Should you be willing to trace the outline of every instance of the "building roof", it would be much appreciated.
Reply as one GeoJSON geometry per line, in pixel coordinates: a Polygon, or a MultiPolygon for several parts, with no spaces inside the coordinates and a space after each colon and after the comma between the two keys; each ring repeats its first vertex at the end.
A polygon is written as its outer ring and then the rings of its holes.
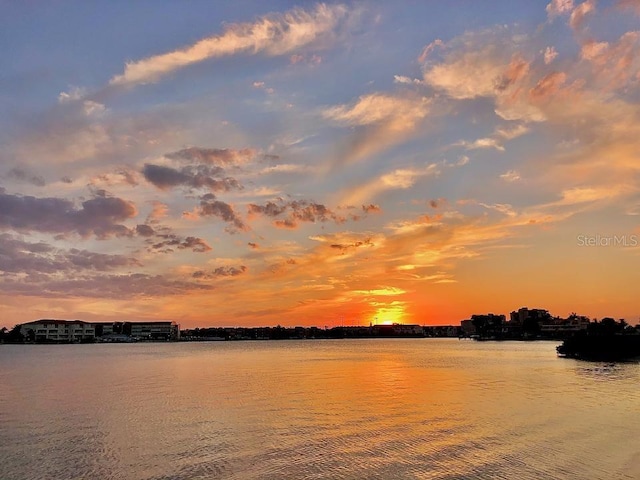
{"type": "Polygon", "coordinates": [[[26,325],[44,324],[65,325],[77,324],[84,325],[92,325],[88,322],[77,320],[68,320],[46,319],[40,319],[22,324],[23,326],[26,325]]]}

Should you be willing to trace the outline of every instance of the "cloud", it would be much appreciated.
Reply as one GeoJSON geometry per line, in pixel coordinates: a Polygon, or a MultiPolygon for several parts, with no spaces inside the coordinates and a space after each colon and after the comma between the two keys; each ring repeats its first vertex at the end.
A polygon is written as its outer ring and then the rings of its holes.
{"type": "Polygon", "coordinates": [[[82,104],[84,112],[88,116],[95,115],[99,115],[103,113],[107,110],[105,105],[91,100],[84,100],[82,104]]]}
{"type": "Polygon", "coordinates": [[[176,248],[179,250],[191,250],[198,253],[204,253],[212,250],[205,240],[198,237],[192,236],[183,237],[173,233],[171,228],[159,225],[158,219],[164,216],[164,205],[159,202],[154,202],[154,210],[147,218],[147,223],[137,225],[135,231],[138,236],[146,238],[145,242],[148,246],[147,250],[151,252],[172,253],[176,248]]]}
{"type": "Polygon", "coordinates": [[[543,52],[543,56],[545,65],[549,64],[558,56],[558,52],[556,50],[553,46],[549,46],[551,47],[546,47],[544,51],[543,52]]]}
{"type": "Polygon", "coordinates": [[[494,138],[481,138],[472,142],[462,141],[455,144],[463,147],[468,150],[482,149],[493,148],[499,151],[505,151],[505,147],[494,138]]]}
{"type": "Polygon", "coordinates": [[[181,107],[165,105],[147,111],[107,112],[103,115],[93,115],[87,116],[81,102],[65,102],[19,123],[8,149],[14,157],[25,162],[40,162],[46,159],[46,165],[54,168],[60,165],[78,164],[76,168],[55,172],[61,176],[65,175],[79,177],[83,167],[100,165],[127,164],[133,159],[159,155],[167,148],[165,144],[174,144],[181,141],[183,132],[187,128],[181,107]]]}
{"type": "Polygon", "coordinates": [[[69,92],[61,92],[58,96],[58,104],[68,104],[80,101],[79,105],[86,116],[99,115],[107,111],[105,104],[84,98],[88,95],[88,91],[84,88],[76,87],[72,87],[69,92]]]}
{"type": "Polygon", "coordinates": [[[518,214],[513,209],[512,205],[508,204],[488,204],[480,202],[477,204],[490,210],[493,210],[510,217],[514,217],[518,214]]]}
{"type": "Polygon", "coordinates": [[[175,187],[180,186],[196,189],[205,188],[215,192],[220,191],[226,191],[243,188],[238,181],[231,177],[223,177],[224,171],[221,167],[205,165],[183,167],[180,170],[170,167],[152,164],[145,164],[142,170],[145,179],[160,189],[165,190],[175,187]]]}
{"type": "Polygon", "coordinates": [[[616,188],[610,188],[602,186],[596,187],[575,187],[563,190],[561,193],[561,200],[553,203],[552,205],[572,205],[600,201],[610,199],[625,194],[628,189],[622,185],[620,185],[616,188]]]}
{"type": "MultiPolygon", "coordinates": [[[[367,249],[380,247],[384,243],[384,239],[381,235],[370,232],[362,232],[342,231],[337,233],[309,236],[309,239],[320,243],[324,249],[338,250],[343,253],[357,249],[365,248],[367,249]]],[[[322,251],[321,255],[325,253],[322,251]]]]}
{"type": "Polygon", "coordinates": [[[72,272],[97,271],[104,271],[133,266],[141,266],[140,262],[134,258],[120,255],[98,253],[74,248],[67,250],[60,249],[43,242],[33,243],[24,241],[9,234],[0,234],[0,270],[3,276],[21,274],[26,274],[32,276],[39,274],[57,275],[72,272]]]}
{"type": "Polygon", "coordinates": [[[417,180],[423,177],[431,177],[439,175],[440,171],[440,165],[433,163],[420,168],[411,168],[397,169],[370,180],[359,185],[350,186],[347,190],[342,193],[342,204],[360,204],[369,201],[385,191],[400,189],[409,189],[415,184],[417,180]]]}
{"type": "Polygon", "coordinates": [[[510,170],[500,175],[500,178],[505,181],[510,182],[514,182],[520,180],[521,178],[520,174],[515,170],[510,170]]]}
{"type": "Polygon", "coordinates": [[[418,63],[425,63],[429,55],[434,51],[436,47],[444,47],[444,43],[441,39],[437,39],[424,47],[418,59],[418,63]]]}
{"type": "Polygon", "coordinates": [[[141,236],[146,237],[150,237],[154,235],[155,234],[155,230],[151,226],[144,224],[138,224],[136,227],[136,233],[141,236]]]}
{"type": "Polygon", "coordinates": [[[469,50],[465,49],[449,53],[445,58],[445,62],[440,63],[427,67],[424,73],[424,79],[426,83],[437,89],[442,90],[450,97],[459,100],[495,96],[499,80],[508,66],[508,59],[503,58],[503,53],[496,46],[491,44],[487,45],[485,39],[480,39],[475,48],[469,50]]]}
{"type": "Polygon", "coordinates": [[[312,166],[297,164],[280,164],[271,166],[265,168],[259,172],[260,174],[281,173],[307,173],[312,172],[317,169],[312,166]]]}
{"type": "Polygon", "coordinates": [[[295,8],[286,13],[269,15],[259,18],[253,23],[231,24],[226,27],[223,34],[203,39],[185,48],[127,63],[123,74],[113,77],[110,81],[111,85],[129,86],[157,81],[161,77],[189,65],[210,59],[223,57],[242,53],[255,55],[261,53],[271,56],[285,55],[303,47],[318,46],[334,37],[341,22],[347,18],[349,11],[344,5],[334,5],[318,4],[315,8],[309,11],[299,8],[295,8]]]}
{"type": "Polygon", "coordinates": [[[292,65],[298,64],[305,63],[309,65],[318,65],[322,62],[322,58],[320,55],[314,54],[307,56],[299,54],[291,55],[289,60],[292,65]]]}
{"type": "Polygon", "coordinates": [[[506,140],[511,140],[521,136],[525,134],[530,130],[527,126],[522,124],[512,125],[501,127],[496,128],[494,136],[502,138],[506,140]]]}
{"type": "Polygon", "coordinates": [[[433,231],[439,228],[442,224],[443,215],[439,214],[437,215],[421,215],[416,218],[409,220],[401,220],[395,221],[385,226],[385,228],[393,232],[393,235],[412,235],[416,232],[428,229],[433,231]]]}
{"type": "Polygon", "coordinates": [[[146,220],[146,224],[157,224],[161,219],[165,218],[168,214],[168,206],[162,202],[156,201],[152,201],[152,210],[149,214],[146,220]]]}
{"type": "Polygon", "coordinates": [[[467,155],[461,155],[458,159],[457,161],[450,163],[452,162],[447,162],[444,164],[448,167],[457,167],[466,165],[469,163],[470,159],[467,155]]]}
{"type": "Polygon", "coordinates": [[[266,87],[264,82],[260,81],[261,82],[257,81],[253,82],[252,86],[257,89],[262,90],[268,94],[272,94],[275,93],[275,89],[274,89],[270,87],[266,87]]]}
{"type": "Polygon", "coordinates": [[[211,271],[199,270],[193,273],[191,277],[198,279],[212,279],[224,277],[235,277],[243,274],[247,272],[248,268],[242,264],[241,266],[237,267],[228,266],[218,267],[211,271]]]}
{"type": "Polygon", "coordinates": [[[533,54],[525,51],[525,47],[506,26],[476,33],[467,33],[448,42],[442,61],[429,63],[424,66],[424,82],[455,100],[469,100],[481,98],[493,99],[495,106],[494,112],[505,120],[538,121],[546,120],[544,114],[523,94],[530,83],[533,54]]]}
{"type": "MultiPolygon", "coordinates": [[[[341,224],[345,222],[347,218],[333,211],[325,205],[305,200],[301,200],[285,201],[281,199],[277,202],[270,201],[263,205],[253,204],[248,204],[248,214],[250,219],[262,216],[274,218],[274,225],[280,228],[289,229],[297,229],[300,223],[311,223],[332,221],[337,224],[341,224]]],[[[355,216],[351,216],[352,221],[360,218],[355,216]]]]}
{"type": "Polygon", "coordinates": [[[359,128],[350,138],[338,161],[348,163],[365,158],[402,141],[415,132],[417,126],[427,115],[430,102],[426,97],[404,96],[396,96],[380,93],[375,93],[362,96],[354,103],[350,105],[340,105],[328,108],[323,111],[323,116],[328,119],[341,124],[359,128]]]}
{"type": "Polygon", "coordinates": [[[287,204],[283,203],[277,203],[270,201],[263,205],[249,204],[248,208],[249,216],[251,217],[259,215],[263,215],[273,217],[280,215],[285,212],[287,208],[287,204]]]}
{"type": "Polygon", "coordinates": [[[139,184],[138,179],[138,173],[127,167],[123,167],[117,169],[112,172],[97,175],[90,180],[90,184],[94,186],[100,184],[111,187],[119,185],[136,186],[139,184]]]}
{"type": "Polygon", "coordinates": [[[362,210],[366,213],[380,213],[382,210],[379,205],[373,204],[370,204],[366,205],[362,205],[362,210]]]}
{"type": "Polygon", "coordinates": [[[405,76],[398,75],[394,75],[394,83],[400,84],[415,85],[421,85],[424,83],[422,80],[414,78],[413,79],[405,76]]]}
{"type": "Polygon", "coordinates": [[[619,0],[615,3],[617,7],[623,9],[630,9],[634,11],[637,15],[640,15],[640,0],[619,0]]]}
{"type": "Polygon", "coordinates": [[[567,75],[563,72],[552,72],[541,79],[537,83],[530,91],[529,94],[532,100],[536,101],[547,100],[559,92],[562,86],[567,81],[567,75]]]}
{"type": "Polygon", "coordinates": [[[429,200],[428,204],[431,208],[436,209],[444,207],[448,204],[447,200],[444,198],[439,198],[437,199],[433,199],[429,200]]]}
{"type": "Polygon", "coordinates": [[[40,187],[45,186],[46,183],[43,177],[29,172],[29,171],[22,167],[14,167],[5,174],[4,177],[9,180],[27,183],[40,187]]]}
{"type": "Polygon", "coordinates": [[[185,294],[198,290],[202,291],[211,290],[211,286],[197,282],[171,279],[161,275],[153,275],[142,273],[131,273],[129,274],[83,274],[70,278],[62,278],[47,276],[43,276],[36,278],[18,278],[4,279],[1,284],[4,292],[8,294],[30,296],[57,298],[71,298],[75,297],[92,298],[102,298],[120,300],[141,297],[162,297],[185,294]]]}
{"type": "Polygon", "coordinates": [[[375,246],[371,239],[372,238],[365,238],[364,240],[360,240],[348,243],[334,243],[330,244],[330,248],[339,250],[343,252],[343,253],[349,250],[364,247],[370,247],[375,246]]]}
{"type": "Polygon", "coordinates": [[[232,206],[225,202],[217,200],[213,194],[207,194],[201,197],[200,204],[196,210],[196,214],[201,217],[217,217],[230,224],[230,228],[226,229],[230,233],[234,233],[247,230],[247,227],[238,215],[237,215],[232,206]]]}
{"type": "Polygon", "coordinates": [[[558,16],[569,13],[573,10],[574,6],[573,0],[552,0],[546,7],[546,11],[550,20],[558,16]]]}
{"type": "Polygon", "coordinates": [[[257,151],[249,148],[241,149],[219,149],[207,148],[192,147],[164,155],[167,159],[200,163],[219,166],[242,165],[251,161],[257,156],[257,151]]]}
{"type": "Polygon", "coordinates": [[[376,93],[359,97],[358,101],[351,105],[341,105],[329,108],[324,111],[325,117],[338,122],[353,126],[361,126],[384,123],[389,124],[390,128],[400,131],[413,128],[418,120],[423,119],[427,112],[426,107],[428,101],[424,98],[414,99],[397,97],[380,93],[376,93]]]}
{"type": "Polygon", "coordinates": [[[362,296],[395,296],[402,295],[406,293],[406,291],[400,288],[395,287],[383,286],[385,287],[375,289],[367,290],[356,290],[351,292],[351,294],[362,296]]]}
{"type": "Polygon", "coordinates": [[[65,103],[80,100],[85,97],[88,93],[86,89],[76,86],[72,86],[69,90],[69,92],[61,92],[58,96],[58,103],[65,103]]]}
{"type": "Polygon", "coordinates": [[[195,252],[204,253],[212,250],[212,248],[201,238],[190,236],[183,238],[174,234],[158,234],[155,236],[163,241],[152,243],[149,249],[152,251],[159,251],[163,253],[170,253],[174,251],[173,247],[182,250],[189,249],[195,252]]]}
{"type": "Polygon", "coordinates": [[[628,88],[630,84],[637,83],[640,79],[640,31],[625,32],[615,43],[599,42],[592,40],[587,41],[582,44],[581,57],[591,63],[595,79],[602,88],[608,90],[620,88],[628,88]]]}
{"type": "Polygon", "coordinates": [[[72,201],[59,198],[41,198],[8,194],[0,192],[0,229],[7,229],[22,232],[36,232],[65,234],[74,233],[84,237],[94,235],[98,238],[107,238],[113,236],[132,236],[132,231],[120,223],[137,215],[137,210],[133,203],[116,197],[97,196],[81,203],[81,207],[77,208],[72,201]]]}
{"type": "Polygon", "coordinates": [[[593,61],[597,61],[602,58],[603,54],[607,54],[606,53],[609,47],[609,42],[599,42],[592,40],[590,40],[583,43],[581,50],[581,57],[587,60],[593,61]]]}
{"type": "Polygon", "coordinates": [[[591,13],[595,12],[596,5],[594,0],[587,0],[579,5],[572,11],[569,22],[571,28],[575,30],[579,30],[582,26],[587,16],[591,13]]]}

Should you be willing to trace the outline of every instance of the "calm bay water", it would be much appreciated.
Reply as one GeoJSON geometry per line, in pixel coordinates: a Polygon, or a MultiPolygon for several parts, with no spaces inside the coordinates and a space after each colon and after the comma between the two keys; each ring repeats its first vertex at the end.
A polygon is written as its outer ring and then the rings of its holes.
{"type": "Polygon", "coordinates": [[[640,471],[640,363],[589,363],[556,358],[554,342],[477,342],[447,339],[337,340],[98,345],[0,346],[0,480],[48,479],[176,479],[367,478],[464,479],[639,479],[640,471]]]}

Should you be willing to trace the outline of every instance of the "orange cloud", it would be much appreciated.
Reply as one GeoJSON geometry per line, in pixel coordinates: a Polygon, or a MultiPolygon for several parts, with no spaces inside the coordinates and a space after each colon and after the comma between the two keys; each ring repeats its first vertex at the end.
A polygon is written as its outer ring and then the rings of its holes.
{"type": "Polygon", "coordinates": [[[468,33],[449,42],[447,51],[442,62],[425,66],[424,75],[424,82],[453,99],[458,100],[473,99],[483,97],[495,99],[495,113],[506,120],[542,121],[546,118],[539,109],[528,101],[523,93],[530,82],[531,72],[531,63],[518,51],[509,37],[507,29],[499,28],[492,31],[486,31],[478,34],[468,33]]]}
{"type": "Polygon", "coordinates": [[[346,191],[342,193],[342,203],[351,204],[357,204],[372,200],[381,193],[388,190],[399,189],[407,189],[411,187],[422,177],[430,177],[437,176],[440,171],[439,165],[433,163],[421,168],[415,168],[397,169],[361,184],[362,185],[350,186],[346,191]]]}
{"type": "Polygon", "coordinates": [[[595,79],[602,88],[608,90],[627,87],[631,84],[638,84],[640,72],[640,31],[631,31],[623,34],[616,43],[588,41],[582,45],[581,57],[590,62],[593,67],[593,72],[595,79]]]}
{"type": "Polygon", "coordinates": [[[571,13],[569,23],[572,29],[579,30],[582,26],[587,16],[595,11],[596,5],[595,0],[586,0],[586,1],[577,6],[571,13]]]}
{"type": "Polygon", "coordinates": [[[559,91],[561,86],[566,82],[567,77],[565,73],[561,72],[553,72],[541,79],[530,91],[530,96],[533,101],[544,101],[555,95],[559,91]]]}
{"type": "Polygon", "coordinates": [[[573,10],[574,6],[573,0],[553,0],[545,7],[548,15],[550,19],[560,15],[569,13],[573,10]]]}
{"type": "Polygon", "coordinates": [[[630,9],[634,11],[637,15],[640,15],[640,0],[618,0],[616,4],[619,8],[624,9],[630,9]]]}

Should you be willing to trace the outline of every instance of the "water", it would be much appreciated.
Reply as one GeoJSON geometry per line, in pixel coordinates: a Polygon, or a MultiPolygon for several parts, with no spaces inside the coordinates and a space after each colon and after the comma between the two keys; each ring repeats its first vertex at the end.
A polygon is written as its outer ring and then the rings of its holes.
{"type": "Polygon", "coordinates": [[[155,480],[315,478],[376,479],[640,479],[640,363],[590,363],[556,358],[554,342],[476,342],[447,339],[343,340],[96,345],[0,346],[0,480],[141,479],[155,480]]]}

